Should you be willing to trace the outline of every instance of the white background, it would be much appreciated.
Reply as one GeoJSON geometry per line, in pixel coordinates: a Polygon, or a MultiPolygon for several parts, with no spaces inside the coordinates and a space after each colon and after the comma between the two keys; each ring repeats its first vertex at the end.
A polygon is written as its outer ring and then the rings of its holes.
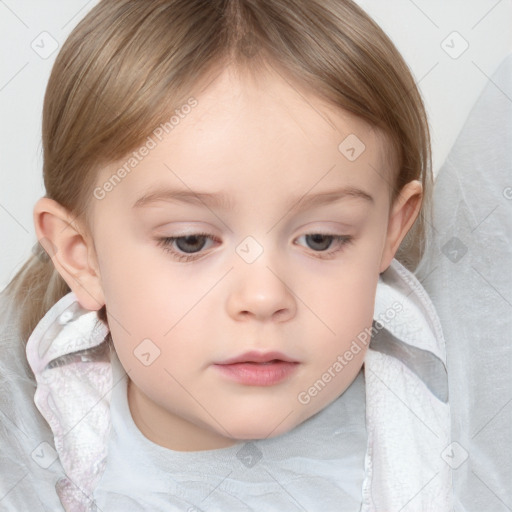
{"type": "MultiPolygon", "coordinates": [[[[31,47],[40,43],[43,32],[47,32],[61,45],[74,26],[98,2],[79,0],[0,0],[0,146],[0,290],[4,287],[28,257],[36,241],[32,216],[33,204],[43,195],[41,145],[41,114],[44,92],[56,52],[44,59],[31,47]]],[[[506,55],[512,52],[512,0],[357,0],[360,5],[380,24],[401,51],[412,70],[427,105],[432,132],[434,171],[436,175],[455,140],[471,107],[491,75],[506,55]],[[467,50],[457,56],[467,43],[467,50]]]]}

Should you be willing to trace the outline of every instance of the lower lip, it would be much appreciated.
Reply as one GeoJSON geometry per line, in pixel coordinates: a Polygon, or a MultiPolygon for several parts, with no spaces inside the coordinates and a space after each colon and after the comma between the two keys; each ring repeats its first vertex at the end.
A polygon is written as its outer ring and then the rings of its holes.
{"type": "Polygon", "coordinates": [[[268,364],[258,363],[238,363],[221,365],[219,364],[213,365],[217,368],[227,377],[245,385],[260,386],[270,386],[278,383],[284,380],[294,372],[299,363],[280,361],[268,364]]]}

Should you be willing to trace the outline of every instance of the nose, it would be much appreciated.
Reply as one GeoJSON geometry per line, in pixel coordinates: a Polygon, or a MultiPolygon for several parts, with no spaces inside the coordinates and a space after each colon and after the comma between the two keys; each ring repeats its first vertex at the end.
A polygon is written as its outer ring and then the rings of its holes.
{"type": "Polygon", "coordinates": [[[295,317],[297,304],[289,279],[289,274],[278,270],[271,260],[263,255],[251,264],[244,261],[238,261],[231,273],[230,291],[227,301],[228,314],[233,318],[239,321],[254,319],[261,321],[283,322],[295,317]]]}

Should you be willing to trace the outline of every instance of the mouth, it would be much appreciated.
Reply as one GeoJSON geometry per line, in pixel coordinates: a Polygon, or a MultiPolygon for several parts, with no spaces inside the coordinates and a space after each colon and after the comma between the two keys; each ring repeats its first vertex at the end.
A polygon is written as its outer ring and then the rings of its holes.
{"type": "Polygon", "coordinates": [[[248,361],[237,363],[232,363],[235,364],[247,364],[264,365],[268,365],[277,363],[281,362],[285,362],[284,361],[277,359],[272,359],[274,360],[259,363],[257,362],[252,361],[248,361]]]}
{"type": "Polygon", "coordinates": [[[269,364],[277,362],[299,362],[283,353],[275,351],[267,352],[249,351],[229,359],[219,362],[217,362],[214,364],[225,365],[240,363],[250,363],[269,364]]]}
{"type": "Polygon", "coordinates": [[[274,385],[282,381],[294,373],[300,363],[286,355],[278,352],[272,352],[262,353],[251,351],[221,362],[215,363],[213,366],[225,377],[244,385],[259,386],[269,386],[274,385]]]}

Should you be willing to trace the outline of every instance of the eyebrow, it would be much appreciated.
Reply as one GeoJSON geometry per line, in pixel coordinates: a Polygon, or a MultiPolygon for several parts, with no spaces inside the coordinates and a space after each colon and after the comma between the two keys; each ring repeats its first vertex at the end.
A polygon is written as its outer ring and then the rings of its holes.
{"type": "MultiPolygon", "coordinates": [[[[159,201],[174,202],[197,205],[205,205],[208,207],[224,209],[233,209],[234,204],[228,195],[222,192],[214,193],[201,192],[182,189],[170,189],[166,188],[147,192],[133,203],[132,209],[143,207],[159,201]]],[[[286,209],[292,209],[297,204],[299,212],[314,207],[332,203],[344,199],[357,199],[374,204],[374,198],[368,193],[358,188],[350,186],[340,188],[315,194],[306,194],[300,197],[292,198],[286,206],[286,209]]]]}

